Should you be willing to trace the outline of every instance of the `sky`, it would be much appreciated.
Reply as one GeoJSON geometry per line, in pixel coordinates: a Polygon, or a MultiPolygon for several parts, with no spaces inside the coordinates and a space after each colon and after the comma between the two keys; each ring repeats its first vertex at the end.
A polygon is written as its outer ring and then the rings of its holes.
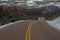
{"type": "MultiPolygon", "coordinates": [[[[58,0],[31,0],[31,1],[58,1],[58,0]]],[[[8,0],[1,0],[1,1],[8,1],[8,0]]],[[[15,0],[16,1],[16,0],[15,0]]],[[[59,0],[60,1],[60,0],[59,0]]]]}
{"type": "MultiPolygon", "coordinates": [[[[1,1],[7,1],[7,0],[1,0],[1,1]]],[[[37,1],[37,0],[33,0],[33,1],[37,1]]],[[[42,1],[42,0],[38,0],[38,1],[42,1]]],[[[32,1],[32,0],[31,1],[32,1]]]]}
{"type": "Polygon", "coordinates": [[[8,1],[6,0],[0,0],[3,1],[8,1]]]}
{"type": "MultiPolygon", "coordinates": [[[[42,1],[42,0],[33,0],[33,1],[42,1]]],[[[31,0],[32,1],[32,0],[31,0]]]]}

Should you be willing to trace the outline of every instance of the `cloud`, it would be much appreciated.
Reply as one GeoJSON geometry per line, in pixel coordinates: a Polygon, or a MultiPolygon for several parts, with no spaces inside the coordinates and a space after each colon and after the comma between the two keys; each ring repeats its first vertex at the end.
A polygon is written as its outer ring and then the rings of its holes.
{"type": "Polygon", "coordinates": [[[33,1],[44,1],[42,0],[30,0],[33,1]]]}

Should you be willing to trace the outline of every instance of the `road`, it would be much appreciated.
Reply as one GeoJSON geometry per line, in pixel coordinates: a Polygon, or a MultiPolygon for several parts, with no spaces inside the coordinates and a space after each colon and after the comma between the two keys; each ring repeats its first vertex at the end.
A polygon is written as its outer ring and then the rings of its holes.
{"type": "Polygon", "coordinates": [[[52,27],[47,23],[46,24],[45,20],[39,20],[41,21],[37,20],[25,20],[25,21],[17,23],[14,24],[1,29],[0,30],[0,40],[60,40],[60,31],[52,27]]]}

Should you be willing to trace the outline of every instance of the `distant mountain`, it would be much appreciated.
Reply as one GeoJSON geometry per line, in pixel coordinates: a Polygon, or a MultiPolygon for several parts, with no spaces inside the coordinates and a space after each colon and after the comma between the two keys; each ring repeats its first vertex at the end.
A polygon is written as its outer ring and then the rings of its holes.
{"type": "Polygon", "coordinates": [[[30,9],[24,8],[20,6],[11,6],[13,7],[10,6],[6,7],[8,6],[0,6],[0,12],[4,11],[3,10],[2,11],[3,7],[5,8],[5,12],[8,12],[6,11],[10,12],[15,10],[15,13],[18,13],[23,14],[21,13],[28,15],[41,15],[46,14],[50,12],[52,12],[59,11],[60,13],[60,7],[52,5],[48,6],[38,8],[34,8],[30,9]]]}
{"type": "Polygon", "coordinates": [[[28,15],[36,15],[45,14],[49,12],[60,11],[60,8],[56,6],[52,5],[43,7],[31,9],[25,9],[25,11],[26,11],[28,15]]]}

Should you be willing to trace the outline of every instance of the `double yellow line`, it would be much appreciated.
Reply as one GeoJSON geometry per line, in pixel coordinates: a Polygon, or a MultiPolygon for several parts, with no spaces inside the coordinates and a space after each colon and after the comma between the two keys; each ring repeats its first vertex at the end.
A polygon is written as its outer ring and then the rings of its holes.
{"type": "Polygon", "coordinates": [[[26,35],[25,40],[31,40],[31,30],[33,22],[31,22],[28,26],[26,33],[26,35]]]}

